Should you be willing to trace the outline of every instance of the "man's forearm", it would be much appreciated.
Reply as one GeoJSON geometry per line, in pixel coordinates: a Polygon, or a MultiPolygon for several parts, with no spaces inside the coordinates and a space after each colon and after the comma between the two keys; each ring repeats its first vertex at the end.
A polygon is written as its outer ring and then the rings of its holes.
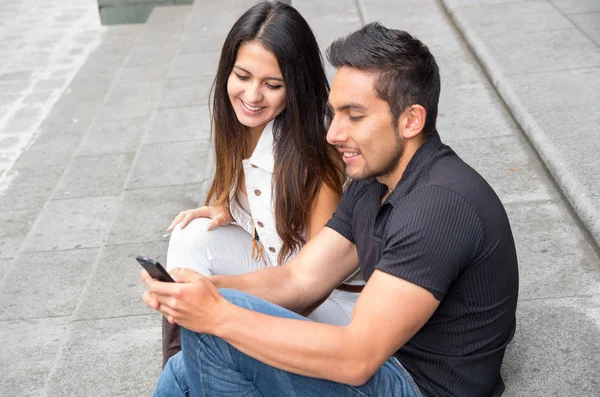
{"type": "Polygon", "coordinates": [[[301,375],[325,379],[348,384],[358,385],[363,383],[371,376],[365,372],[363,346],[356,342],[357,337],[350,328],[307,321],[275,317],[241,308],[229,303],[222,313],[221,320],[214,330],[210,332],[225,340],[244,353],[271,366],[301,375]]]}
{"type": "Polygon", "coordinates": [[[306,294],[294,279],[286,265],[268,268],[238,276],[232,276],[214,275],[209,278],[217,288],[230,288],[245,292],[283,307],[296,312],[301,313],[321,297],[311,297],[306,294]]]}

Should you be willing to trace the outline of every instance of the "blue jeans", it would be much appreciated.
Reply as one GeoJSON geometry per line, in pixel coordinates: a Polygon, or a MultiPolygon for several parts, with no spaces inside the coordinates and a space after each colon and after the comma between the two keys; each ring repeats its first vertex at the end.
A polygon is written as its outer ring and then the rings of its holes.
{"type": "MultiPolygon", "coordinates": [[[[357,387],[325,380],[298,375],[267,365],[241,352],[220,338],[210,335],[195,333],[182,328],[181,333],[182,351],[170,359],[159,380],[154,396],[164,397],[177,396],[196,396],[219,397],[223,396],[268,397],[294,396],[311,397],[322,396],[351,397],[381,396],[398,397],[418,397],[422,396],[414,381],[403,366],[394,358],[390,358],[365,384],[357,387]]],[[[228,289],[219,290],[227,300],[239,306],[255,311],[279,317],[309,320],[295,313],[273,304],[242,292],[228,289]]]]}

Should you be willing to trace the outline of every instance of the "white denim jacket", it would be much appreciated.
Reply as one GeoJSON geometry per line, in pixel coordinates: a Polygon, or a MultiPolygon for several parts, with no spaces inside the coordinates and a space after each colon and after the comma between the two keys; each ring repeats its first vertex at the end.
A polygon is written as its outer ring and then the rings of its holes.
{"type": "MultiPolygon", "coordinates": [[[[251,214],[247,213],[237,201],[235,187],[230,193],[230,209],[233,219],[252,236],[254,227],[257,233],[269,266],[275,266],[282,245],[282,241],[277,233],[275,223],[274,191],[272,191],[272,182],[274,170],[274,146],[273,127],[274,121],[270,121],[265,127],[250,158],[242,160],[242,164],[245,176],[246,188],[251,214]]],[[[288,260],[296,255],[294,251],[288,260]]],[[[237,187],[237,182],[233,185],[237,187]]]]}

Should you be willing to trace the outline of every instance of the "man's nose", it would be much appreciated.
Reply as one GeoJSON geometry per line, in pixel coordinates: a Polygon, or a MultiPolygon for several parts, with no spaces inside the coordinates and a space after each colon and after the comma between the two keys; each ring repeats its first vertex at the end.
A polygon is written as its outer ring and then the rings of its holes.
{"type": "Polygon", "coordinates": [[[337,143],[344,142],[346,139],[346,135],[343,128],[342,128],[341,124],[335,116],[331,122],[328,130],[326,135],[326,139],[328,143],[333,145],[337,143]]]}

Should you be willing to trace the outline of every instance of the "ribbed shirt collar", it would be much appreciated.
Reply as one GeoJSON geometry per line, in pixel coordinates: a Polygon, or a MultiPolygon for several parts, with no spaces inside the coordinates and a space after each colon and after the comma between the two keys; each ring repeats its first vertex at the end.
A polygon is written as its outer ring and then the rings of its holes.
{"type": "MultiPolygon", "coordinates": [[[[431,160],[434,155],[443,145],[437,130],[432,136],[427,139],[415,153],[407,165],[398,184],[385,202],[393,205],[402,197],[412,190],[413,185],[421,179],[422,172],[425,172],[431,162],[431,160]]],[[[387,190],[386,186],[382,184],[380,185],[387,190]]]]}

